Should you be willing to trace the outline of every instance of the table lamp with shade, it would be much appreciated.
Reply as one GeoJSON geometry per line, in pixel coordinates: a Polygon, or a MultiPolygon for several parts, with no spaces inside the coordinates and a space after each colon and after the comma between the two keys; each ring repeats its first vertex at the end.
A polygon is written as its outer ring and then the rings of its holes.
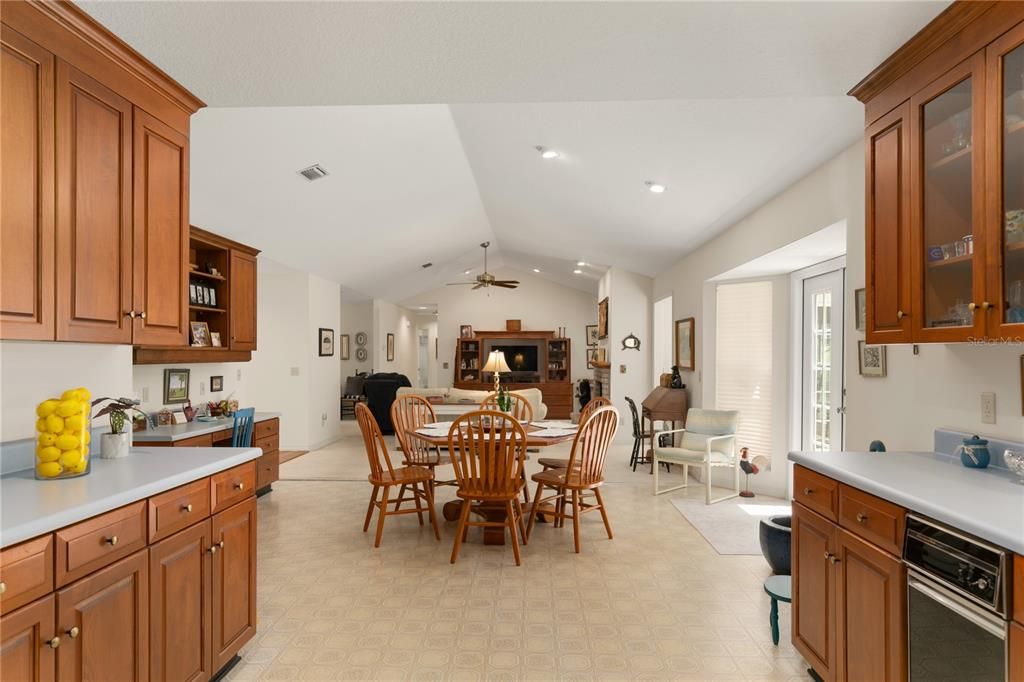
{"type": "Polygon", "coordinates": [[[487,360],[481,372],[489,372],[493,373],[494,383],[494,391],[499,393],[500,387],[500,372],[511,372],[511,368],[507,364],[503,351],[497,350],[492,350],[488,355],[487,360]]]}

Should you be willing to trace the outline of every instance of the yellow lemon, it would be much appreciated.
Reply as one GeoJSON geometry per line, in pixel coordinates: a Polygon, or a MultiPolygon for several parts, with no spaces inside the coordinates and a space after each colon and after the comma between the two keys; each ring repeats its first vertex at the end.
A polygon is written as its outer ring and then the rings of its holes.
{"type": "Polygon", "coordinates": [[[86,402],[91,401],[91,394],[89,390],[84,387],[79,387],[75,390],[77,390],[79,395],[79,399],[86,402]]]}
{"type": "Polygon", "coordinates": [[[46,478],[51,478],[59,476],[62,472],[61,466],[56,462],[44,462],[37,465],[36,470],[39,475],[46,478]]]}
{"type": "Polygon", "coordinates": [[[36,423],[36,430],[41,433],[44,433],[48,431],[47,418],[39,418],[36,423]]]}
{"type": "Polygon", "coordinates": [[[69,450],[61,454],[59,460],[62,467],[66,468],[70,468],[78,465],[84,461],[84,457],[80,451],[76,449],[69,450]]]}
{"type": "Polygon", "coordinates": [[[87,445],[91,442],[91,436],[90,431],[86,430],[81,433],[81,438],[83,443],[87,445]]]}
{"type": "Polygon", "coordinates": [[[78,438],[70,435],[60,435],[56,441],[56,447],[63,451],[68,451],[73,450],[79,447],[80,441],[78,438]]]}
{"type": "Polygon", "coordinates": [[[65,420],[65,427],[74,431],[79,431],[83,429],[85,424],[85,418],[79,414],[69,416],[65,420]]]}
{"type": "Polygon", "coordinates": [[[56,409],[59,401],[55,399],[49,399],[44,401],[37,406],[36,412],[39,417],[44,418],[53,413],[56,409]]]}
{"type": "Polygon", "coordinates": [[[84,457],[76,464],[65,469],[68,473],[80,473],[84,471],[87,465],[87,461],[84,457]]]}
{"type": "Polygon", "coordinates": [[[91,403],[87,401],[83,401],[81,404],[81,412],[83,415],[87,415],[91,414],[91,403]]]}
{"type": "Polygon", "coordinates": [[[73,415],[80,414],[82,410],[80,401],[74,400],[62,400],[57,406],[55,411],[57,415],[67,418],[73,415]]]}
{"type": "Polygon", "coordinates": [[[37,448],[36,452],[39,462],[51,462],[56,461],[61,457],[61,452],[58,448],[51,446],[41,447],[37,448]]]}
{"type": "Polygon", "coordinates": [[[64,430],[64,422],[63,418],[55,414],[51,414],[46,419],[46,430],[52,433],[59,434],[64,430]]]}
{"type": "Polygon", "coordinates": [[[84,457],[87,458],[89,454],[90,450],[89,446],[87,445],[83,445],[80,449],[84,457]]]}
{"type": "Polygon", "coordinates": [[[55,444],[57,436],[54,434],[47,432],[45,433],[41,433],[38,438],[38,445],[42,447],[52,446],[55,444]]]}
{"type": "Polygon", "coordinates": [[[81,400],[78,389],[68,389],[62,393],[61,398],[62,401],[77,401],[81,400]]]}

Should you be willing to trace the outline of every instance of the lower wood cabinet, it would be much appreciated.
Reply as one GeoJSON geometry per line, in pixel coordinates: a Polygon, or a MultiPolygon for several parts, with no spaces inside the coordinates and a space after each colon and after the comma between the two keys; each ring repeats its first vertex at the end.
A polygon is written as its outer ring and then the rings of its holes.
{"type": "Polygon", "coordinates": [[[54,606],[55,597],[50,595],[0,618],[0,680],[37,680],[48,682],[55,679],[56,648],[53,648],[55,633],[54,606]]]}
{"type": "Polygon", "coordinates": [[[252,638],[256,630],[256,499],[252,497],[212,517],[213,542],[217,550],[213,555],[212,605],[213,669],[218,670],[226,664],[242,646],[252,638]]]}
{"type": "Polygon", "coordinates": [[[142,550],[57,592],[56,608],[59,643],[57,650],[57,680],[116,680],[124,682],[149,679],[149,578],[148,551],[142,550]]]}
{"type": "Polygon", "coordinates": [[[837,528],[835,524],[798,504],[794,504],[792,518],[792,638],[794,646],[822,678],[828,680],[834,679],[836,647],[835,635],[836,573],[829,559],[835,556],[837,528]]]}

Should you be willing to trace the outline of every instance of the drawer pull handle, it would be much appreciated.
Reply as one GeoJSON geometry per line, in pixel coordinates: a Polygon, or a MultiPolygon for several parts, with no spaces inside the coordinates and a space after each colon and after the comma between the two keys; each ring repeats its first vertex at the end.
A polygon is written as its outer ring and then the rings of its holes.
{"type": "Polygon", "coordinates": [[[60,637],[54,637],[45,643],[52,649],[57,649],[60,644],[60,637]]]}
{"type": "Polygon", "coordinates": [[[188,513],[192,512],[193,508],[192,504],[187,504],[182,506],[182,511],[188,513]]]}
{"type": "Polygon", "coordinates": [[[859,511],[856,515],[856,519],[858,523],[864,524],[868,519],[867,515],[859,511]]]}
{"type": "Polygon", "coordinates": [[[898,320],[902,320],[905,315],[905,313],[901,310],[900,309],[897,313],[897,318],[898,320]]]}
{"type": "Polygon", "coordinates": [[[240,491],[244,489],[244,484],[243,482],[239,482],[234,484],[234,489],[240,491]]]}
{"type": "Polygon", "coordinates": [[[826,551],[823,557],[830,562],[833,566],[839,563],[841,561],[835,555],[831,553],[826,551]]]}
{"type": "Polygon", "coordinates": [[[80,629],[76,626],[66,631],[66,633],[69,637],[73,639],[77,638],[80,633],[80,629]]]}
{"type": "Polygon", "coordinates": [[[806,487],[803,490],[804,495],[810,496],[809,495],[813,494],[814,490],[812,488],[806,487]]]}
{"type": "Polygon", "coordinates": [[[216,554],[218,550],[222,550],[224,546],[224,541],[219,542],[214,544],[208,549],[211,554],[216,554]]]}
{"type": "Polygon", "coordinates": [[[119,540],[118,536],[114,535],[105,540],[106,544],[110,545],[111,546],[116,546],[119,540]]]}

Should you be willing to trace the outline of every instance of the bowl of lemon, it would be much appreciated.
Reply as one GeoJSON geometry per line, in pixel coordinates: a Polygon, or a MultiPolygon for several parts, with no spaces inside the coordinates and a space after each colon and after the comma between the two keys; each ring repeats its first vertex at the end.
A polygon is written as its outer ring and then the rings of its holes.
{"type": "Polygon", "coordinates": [[[72,478],[86,475],[90,472],[89,457],[91,438],[91,394],[87,389],[80,387],[64,391],[59,398],[50,398],[39,403],[36,408],[37,420],[36,425],[37,435],[35,478],[43,480],[72,478]]]}

